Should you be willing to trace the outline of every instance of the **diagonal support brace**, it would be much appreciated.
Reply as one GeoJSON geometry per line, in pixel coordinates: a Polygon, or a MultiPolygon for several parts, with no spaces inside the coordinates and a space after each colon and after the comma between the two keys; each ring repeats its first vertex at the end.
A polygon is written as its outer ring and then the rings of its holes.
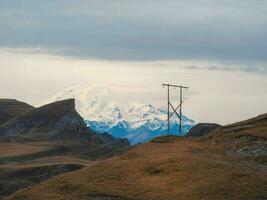
{"type": "Polygon", "coordinates": [[[182,102],[174,109],[170,102],[169,103],[173,109],[174,110],[169,117],[169,120],[173,115],[175,112],[178,117],[180,120],[180,116],[177,112],[178,108],[180,107],[183,102],[182,102]]]}

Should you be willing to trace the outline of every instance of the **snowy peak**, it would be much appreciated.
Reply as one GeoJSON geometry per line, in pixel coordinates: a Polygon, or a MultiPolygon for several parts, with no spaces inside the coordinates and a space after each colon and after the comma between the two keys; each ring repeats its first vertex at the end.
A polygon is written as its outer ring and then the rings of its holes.
{"type": "MultiPolygon", "coordinates": [[[[166,120],[167,118],[167,112],[150,104],[146,104],[139,102],[124,102],[120,99],[116,99],[111,89],[106,87],[93,87],[75,86],[64,89],[47,100],[46,103],[71,98],[76,98],[76,109],[85,120],[87,126],[99,133],[108,132],[114,136],[120,138],[126,138],[130,140],[132,144],[141,142],[145,142],[153,138],[153,137],[166,134],[167,126],[166,120]]],[[[187,118],[188,117],[183,116],[183,133],[185,133],[194,125],[194,121],[187,118]]],[[[171,119],[171,130],[177,132],[178,129],[177,118],[175,119],[171,119]]]]}

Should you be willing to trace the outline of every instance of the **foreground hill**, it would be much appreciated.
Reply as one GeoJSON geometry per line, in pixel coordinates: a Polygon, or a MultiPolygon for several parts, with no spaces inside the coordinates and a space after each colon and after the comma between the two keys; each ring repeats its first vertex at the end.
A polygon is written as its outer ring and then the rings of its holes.
{"type": "Polygon", "coordinates": [[[173,136],[164,136],[157,138],[146,144],[140,145],[123,155],[99,162],[95,165],[49,179],[49,180],[28,189],[23,190],[12,195],[7,199],[27,199],[31,200],[54,199],[127,199],[155,199],[159,200],[174,199],[217,199],[240,199],[244,200],[259,199],[267,199],[267,114],[249,120],[218,128],[206,135],[200,138],[181,138],[173,136]]]}
{"type": "Polygon", "coordinates": [[[18,101],[14,99],[0,99],[0,124],[2,124],[21,114],[26,112],[29,111],[34,108],[34,107],[23,102],[18,101]]]}
{"type": "Polygon", "coordinates": [[[98,162],[99,160],[121,154],[129,149],[129,144],[128,140],[116,139],[107,133],[100,136],[85,125],[84,121],[75,110],[75,104],[74,99],[69,99],[52,103],[38,108],[34,108],[13,118],[0,126],[0,199],[9,195],[20,189],[39,183],[56,175],[79,169],[98,162]]]}

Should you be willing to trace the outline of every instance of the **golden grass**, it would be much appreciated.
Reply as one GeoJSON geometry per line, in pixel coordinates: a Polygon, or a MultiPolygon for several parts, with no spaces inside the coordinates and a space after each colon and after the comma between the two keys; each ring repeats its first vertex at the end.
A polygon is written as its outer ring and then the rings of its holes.
{"type": "MultiPolygon", "coordinates": [[[[267,199],[267,165],[266,161],[267,133],[267,114],[259,117],[219,128],[215,130],[210,134],[201,138],[187,138],[170,136],[153,139],[150,143],[139,145],[122,155],[94,163],[83,169],[56,176],[48,180],[27,189],[22,190],[8,197],[9,200],[27,200],[66,199],[70,200],[83,199],[98,199],[96,195],[103,196],[121,197],[121,199],[175,200],[198,200],[202,199],[223,200],[227,199],[242,200],[258,200],[267,199]],[[261,153],[257,156],[248,152],[237,152],[244,147],[251,150],[261,149],[261,153]]],[[[70,161],[74,158],[53,158],[53,162],[63,162],[64,159],[70,161]]],[[[39,162],[50,162],[45,158],[41,158],[39,162]]],[[[97,150],[92,153],[101,154],[97,150]]]]}
{"type": "Polygon", "coordinates": [[[46,150],[47,148],[47,146],[38,145],[26,144],[12,143],[4,142],[0,142],[0,157],[4,157],[15,156],[32,153],[35,153],[46,150]]]}
{"type": "Polygon", "coordinates": [[[160,142],[152,142],[147,144],[141,145],[121,156],[101,161],[97,164],[80,170],[55,177],[36,186],[16,193],[7,199],[25,199],[29,200],[56,199],[90,199],[90,194],[99,194],[110,195],[138,199],[155,199],[159,200],[174,199],[260,199],[267,199],[267,176],[266,171],[260,171],[252,167],[243,161],[233,156],[228,156],[225,152],[229,145],[225,143],[215,145],[208,141],[200,141],[192,139],[179,138],[162,142],[162,137],[160,142]]]}
{"type": "Polygon", "coordinates": [[[97,163],[97,161],[93,161],[76,158],[72,156],[52,156],[50,157],[46,157],[32,160],[25,162],[14,162],[0,165],[0,169],[3,168],[16,169],[32,167],[38,167],[50,165],[65,164],[79,164],[85,166],[90,166],[96,163],[97,163]]]}

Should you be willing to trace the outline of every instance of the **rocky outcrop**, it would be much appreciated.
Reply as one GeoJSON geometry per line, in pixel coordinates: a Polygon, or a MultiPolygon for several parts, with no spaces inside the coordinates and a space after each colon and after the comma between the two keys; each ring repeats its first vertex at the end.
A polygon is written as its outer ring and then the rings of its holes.
{"type": "Polygon", "coordinates": [[[14,99],[0,99],[0,124],[2,124],[10,120],[15,117],[33,109],[34,109],[34,107],[30,105],[23,102],[18,101],[14,99]]]}
{"type": "Polygon", "coordinates": [[[75,107],[75,99],[67,99],[69,100],[64,100],[45,105],[41,107],[31,110],[14,118],[6,123],[0,126],[0,137],[13,137],[17,136],[43,140],[44,139],[70,139],[92,141],[96,142],[100,142],[97,134],[87,128],[81,116],[76,112],[75,107]]]}
{"type": "Polygon", "coordinates": [[[187,136],[190,137],[200,137],[209,133],[215,129],[220,127],[221,125],[214,123],[200,123],[196,125],[192,128],[191,129],[188,133],[187,136]]]}

